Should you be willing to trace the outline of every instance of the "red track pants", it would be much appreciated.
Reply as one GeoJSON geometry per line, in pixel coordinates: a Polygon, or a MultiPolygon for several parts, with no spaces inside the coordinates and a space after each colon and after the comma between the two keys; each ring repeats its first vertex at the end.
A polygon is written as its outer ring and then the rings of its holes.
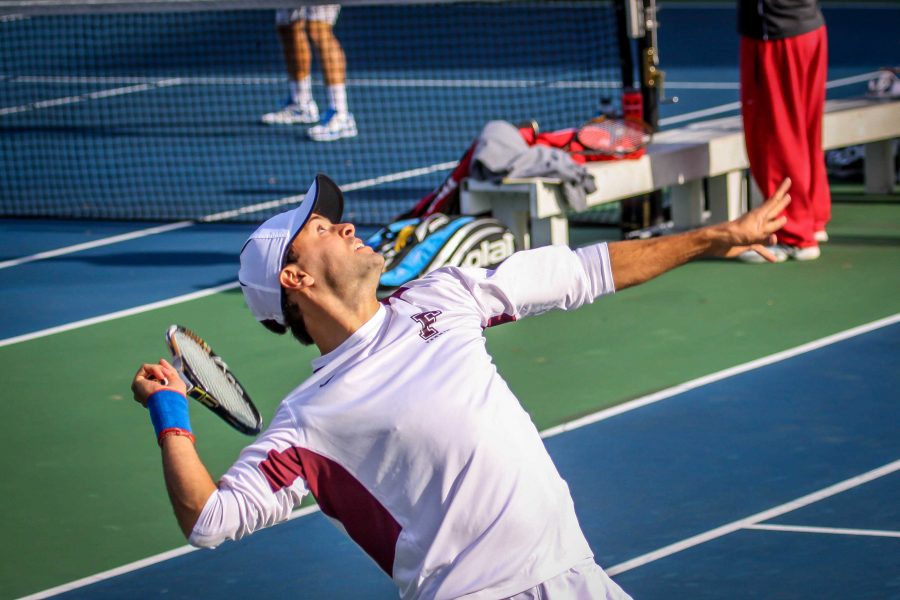
{"type": "Polygon", "coordinates": [[[831,201],[822,146],[822,128],[827,72],[827,29],[823,26],[817,30],[787,39],[766,41],[742,37],[740,49],[741,97],[746,146],[752,175],[766,198],[771,196],[785,177],[791,177],[791,204],[786,208],[787,224],[777,234],[780,243],[801,247],[815,246],[814,232],[824,229],[830,219],[831,201]]]}

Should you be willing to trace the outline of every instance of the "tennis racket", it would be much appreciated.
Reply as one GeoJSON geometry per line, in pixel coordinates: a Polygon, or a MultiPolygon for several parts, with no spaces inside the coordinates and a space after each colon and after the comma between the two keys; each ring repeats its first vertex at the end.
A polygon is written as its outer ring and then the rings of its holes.
{"type": "Polygon", "coordinates": [[[249,396],[224,361],[214,353],[207,343],[194,332],[179,325],[171,325],[166,332],[166,341],[173,358],[173,365],[179,372],[188,389],[187,394],[211,410],[235,429],[247,435],[256,435],[261,431],[262,421],[258,411],[249,396]]]}
{"type": "Polygon", "coordinates": [[[652,131],[649,125],[638,119],[630,118],[616,118],[600,116],[579,127],[573,139],[584,149],[573,150],[575,153],[589,155],[600,155],[614,157],[624,157],[635,153],[643,149],[650,143],[652,136],[652,131]]]}

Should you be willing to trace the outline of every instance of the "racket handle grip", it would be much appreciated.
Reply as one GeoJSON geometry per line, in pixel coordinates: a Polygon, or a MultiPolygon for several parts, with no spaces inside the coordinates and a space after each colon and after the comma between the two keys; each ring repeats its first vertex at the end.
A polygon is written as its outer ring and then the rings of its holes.
{"type": "Polygon", "coordinates": [[[183,359],[179,356],[174,356],[172,362],[173,366],[177,372],[181,381],[185,384],[187,392],[189,392],[195,387],[193,383],[186,375],[183,366],[183,359]]]}

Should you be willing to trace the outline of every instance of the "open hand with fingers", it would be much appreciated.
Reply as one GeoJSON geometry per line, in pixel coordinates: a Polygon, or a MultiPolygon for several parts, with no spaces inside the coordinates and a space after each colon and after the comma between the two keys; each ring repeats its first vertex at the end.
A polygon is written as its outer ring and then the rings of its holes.
{"type": "Polygon", "coordinates": [[[751,250],[756,252],[768,261],[775,262],[777,258],[765,247],[776,244],[775,233],[783,227],[788,219],[781,215],[791,200],[788,192],[792,181],[787,177],[781,184],[772,197],[755,209],[732,221],[714,226],[716,240],[708,254],[714,256],[733,258],[746,251],[751,250]]]}
{"type": "Polygon", "coordinates": [[[186,387],[177,370],[166,359],[161,359],[158,364],[150,363],[143,364],[136,374],[132,382],[131,388],[133,392],[135,401],[145,406],[148,398],[157,391],[164,389],[172,390],[184,395],[186,394],[186,387]]]}

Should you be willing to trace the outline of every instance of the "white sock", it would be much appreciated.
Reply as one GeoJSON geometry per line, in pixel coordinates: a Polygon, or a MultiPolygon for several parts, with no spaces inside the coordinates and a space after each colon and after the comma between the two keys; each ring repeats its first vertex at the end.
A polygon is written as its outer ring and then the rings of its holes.
{"type": "Polygon", "coordinates": [[[291,103],[303,106],[313,101],[312,95],[311,76],[308,76],[299,81],[291,80],[289,83],[290,89],[291,103]]]}
{"type": "Polygon", "coordinates": [[[337,84],[333,85],[329,85],[327,89],[329,105],[331,109],[340,114],[344,114],[348,113],[348,109],[345,84],[337,84]]]}

